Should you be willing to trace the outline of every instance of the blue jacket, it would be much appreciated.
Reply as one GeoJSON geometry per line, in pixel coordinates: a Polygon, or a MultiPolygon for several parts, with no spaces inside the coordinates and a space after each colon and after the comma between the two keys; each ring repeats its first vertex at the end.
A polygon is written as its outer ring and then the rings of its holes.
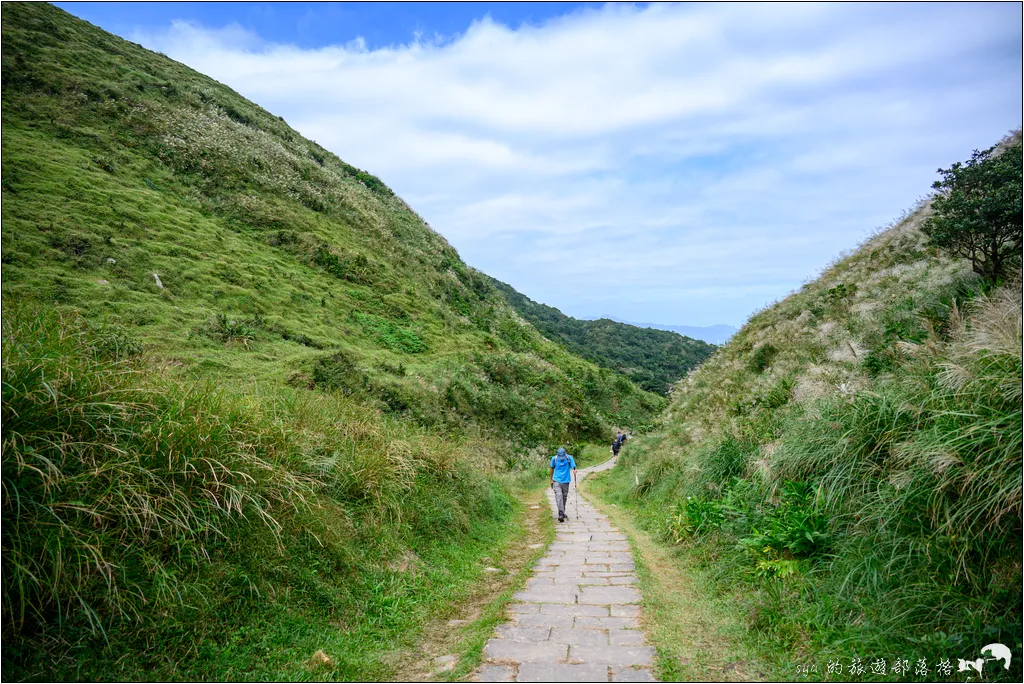
{"type": "Polygon", "coordinates": [[[560,483],[567,483],[571,482],[571,470],[575,470],[577,466],[572,456],[566,453],[565,449],[560,447],[556,456],[551,459],[551,466],[554,470],[551,478],[560,483]]]}

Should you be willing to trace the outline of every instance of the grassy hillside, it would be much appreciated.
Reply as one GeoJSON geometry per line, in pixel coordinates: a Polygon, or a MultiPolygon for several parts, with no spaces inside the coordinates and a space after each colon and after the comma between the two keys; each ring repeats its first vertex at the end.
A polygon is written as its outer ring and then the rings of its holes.
{"type": "Polygon", "coordinates": [[[576,319],[565,315],[556,308],[535,302],[508,285],[494,279],[490,280],[512,307],[527,321],[551,340],[564,345],[566,349],[603,367],[619,371],[646,390],[666,395],[670,386],[710,356],[716,347],[705,342],[687,337],[674,332],[639,327],[606,319],[589,321],[576,319]]]}
{"type": "Polygon", "coordinates": [[[5,3],[2,9],[3,500],[3,667],[5,679],[386,679],[429,619],[446,616],[515,538],[524,512],[515,495],[539,472],[542,455],[556,442],[608,438],[613,426],[650,423],[666,401],[546,340],[511,310],[497,291],[378,178],[352,167],[229,89],[171,60],[103,32],[47,4],[5,3]],[[312,671],[303,663],[321,647],[334,660],[331,668],[312,671]]]}
{"type": "MultiPolygon", "coordinates": [[[[751,637],[787,672],[799,664],[817,667],[808,677],[824,677],[826,663],[839,658],[847,669],[855,660],[926,661],[932,679],[942,659],[975,658],[983,645],[999,641],[1014,650],[1013,670],[987,668],[985,677],[1019,678],[1021,640],[1022,304],[1020,279],[988,292],[966,260],[952,260],[928,246],[920,227],[931,207],[926,203],[828,268],[818,279],[755,315],[728,344],[676,387],[659,429],[632,445],[615,477],[612,500],[628,505],[667,542],[688,549],[747,613],[751,637]]],[[[889,669],[883,678],[868,673],[860,677],[900,680],[900,672],[889,669]]]]}
{"type": "Polygon", "coordinates": [[[611,423],[641,422],[661,407],[661,400],[638,391],[616,374],[603,372],[546,342],[513,313],[483,275],[464,265],[455,251],[380,180],[345,163],[229,89],[166,58],[98,30],[54,8],[15,4],[4,8],[3,85],[3,293],[6,298],[57,303],[132,331],[165,364],[231,381],[323,386],[371,399],[386,411],[408,415],[426,426],[447,429],[482,423],[528,445],[571,437],[603,437],[611,423]]]}

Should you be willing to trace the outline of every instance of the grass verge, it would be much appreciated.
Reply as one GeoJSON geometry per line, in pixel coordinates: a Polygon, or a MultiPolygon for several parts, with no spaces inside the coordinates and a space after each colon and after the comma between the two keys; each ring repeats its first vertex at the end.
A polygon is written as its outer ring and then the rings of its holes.
{"type": "Polygon", "coordinates": [[[410,664],[397,670],[398,679],[409,681],[458,681],[467,679],[483,660],[483,648],[497,626],[506,620],[505,608],[515,593],[524,587],[535,563],[542,555],[554,536],[554,526],[544,497],[545,487],[530,488],[520,498],[524,510],[521,527],[504,541],[502,547],[492,558],[495,567],[502,571],[484,579],[458,606],[453,614],[458,616],[457,621],[437,620],[423,631],[430,635],[419,646],[414,659],[406,659],[410,664]],[[444,655],[455,656],[454,666],[451,670],[439,667],[434,658],[444,655]]]}
{"type": "Polygon", "coordinates": [[[583,486],[588,496],[629,539],[636,565],[640,591],[643,595],[642,623],[650,642],[657,652],[656,675],[663,681],[738,681],[763,680],[770,676],[762,662],[745,644],[743,619],[721,598],[716,597],[710,582],[688,559],[684,550],[660,545],[641,525],[637,518],[637,512],[620,485],[621,478],[616,479],[605,473],[597,473],[587,478],[583,486]]]}

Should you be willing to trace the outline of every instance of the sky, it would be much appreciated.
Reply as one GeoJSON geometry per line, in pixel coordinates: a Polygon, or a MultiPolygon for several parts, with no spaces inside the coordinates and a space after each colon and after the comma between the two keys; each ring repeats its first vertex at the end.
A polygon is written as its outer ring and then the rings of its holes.
{"type": "Polygon", "coordinates": [[[938,170],[992,145],[1022,123],[1022,8],[1020,3],[661,4],[529,3],[57,3],[74,15],[188,65],[238,91],[343,159],[380,177],[456,248],[467,263],[570,315],[681,325],[742,324],[752,312],[784,297],[928,194],[938,170]]]}

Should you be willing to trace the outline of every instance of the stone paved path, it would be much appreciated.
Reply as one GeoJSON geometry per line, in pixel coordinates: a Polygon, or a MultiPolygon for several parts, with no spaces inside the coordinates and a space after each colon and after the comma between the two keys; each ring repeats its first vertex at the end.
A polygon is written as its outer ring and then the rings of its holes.
{"type": "MultiPolygon", "coordinates": [[[[647,682],[656,681],[652,674],[654,650],[646,644],[638,623],[640,594],[634,586],[637,580],[626,537],[580,495],[577,521],[576,494],[571,487],[566,511],[570,518],[567,523],[556,523],[557,533],[545,556],[537,563],[525,589],[514,596],[518,602],[509,605],[511,620],[497,628],[495,637],[488,641],[484,650],[485,661],[474,674],[477,681],[488,682],[647,682]]],[[[578,477],[614,466],[614,459],[578,472],[578,477]]],[[[556,512],[553,491],[547,490],[552,510],[556,512]]]]}

